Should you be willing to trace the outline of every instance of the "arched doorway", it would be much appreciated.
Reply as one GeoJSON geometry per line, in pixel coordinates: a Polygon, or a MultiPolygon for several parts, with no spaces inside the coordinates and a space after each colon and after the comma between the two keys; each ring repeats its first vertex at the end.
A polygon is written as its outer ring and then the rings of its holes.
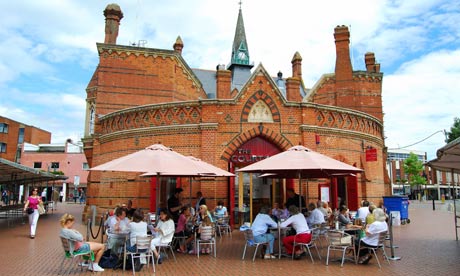
{"type": "MultiPolygon", "coordinates": [[[[230,187],[229,201],[233,211],[231,215],[234,224],[239,225],[244,221],[250,221],[250,206],[256,213],[262,205],[272,205],[273,202],[278,202],[282,201],[283,190],[282,190],[279,179],[265,178],[259,177],[259,174],[236,173],[236,177],[230,187]],[[249,186],[252,181],[252,192],[249,186]]],[[[238,169],[264,159],[281,152],[280,148],[262,137],[258,136],[246,142],[236,149],[231,156],[229,163],[230,170],[233,174],[238,169]]]]}

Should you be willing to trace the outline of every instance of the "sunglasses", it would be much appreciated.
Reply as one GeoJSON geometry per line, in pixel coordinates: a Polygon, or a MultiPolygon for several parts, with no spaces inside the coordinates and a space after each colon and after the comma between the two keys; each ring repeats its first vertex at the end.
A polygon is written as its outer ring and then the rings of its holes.
{"type": "Polygon", "coordinates": [[[35,189],[32,191],[36,191],[39,192],[37,191],[39,190],[35,189]]]}

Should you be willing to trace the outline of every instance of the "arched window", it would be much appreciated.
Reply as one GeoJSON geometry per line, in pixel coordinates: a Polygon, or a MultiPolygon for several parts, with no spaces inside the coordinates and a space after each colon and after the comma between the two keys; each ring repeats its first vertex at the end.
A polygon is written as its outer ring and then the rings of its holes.
{"type": "Polygon", "coordinates": [[[95,118],[95,109],[93,105],[90,110],[89,127],[89,133],[90,135],[94,134],[95,118]]]}

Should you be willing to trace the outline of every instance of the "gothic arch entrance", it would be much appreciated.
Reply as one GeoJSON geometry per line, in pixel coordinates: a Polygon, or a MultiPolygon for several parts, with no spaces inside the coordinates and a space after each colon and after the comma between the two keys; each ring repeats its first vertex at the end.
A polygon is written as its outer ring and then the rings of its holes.
{"type": "MultiPolygon", "coordinates": [[[[284,195],[283,185],[279,182],[283,180],[267,178],[260,178],[258,174],[236,173],[236,176],[230,185],[230,191],[229,198],[230,206],[233,211],[231,217],[233,224],[238,225],[246,221],[250,221],[253,215],[252,211],[257,213],[261,206],[266,205],[272,206],[273,202],[279,202],[283,201],[282,195],[284,195]],[[252,183],[252,189],[249,188],[252,183]]],[[[229,159],[229,164],[230,170],[233,174],[238,169],[277,154],[282,151],[278,146],[260,136],[257,136],[247,141],[235,150],[229,159]]]]}

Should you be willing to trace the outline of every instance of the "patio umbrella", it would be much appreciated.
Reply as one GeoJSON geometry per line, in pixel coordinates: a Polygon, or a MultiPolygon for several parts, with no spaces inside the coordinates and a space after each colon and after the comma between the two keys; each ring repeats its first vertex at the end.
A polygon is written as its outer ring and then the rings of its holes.
{"type": "MultiPolygon", "coordinates": [[[[155,144],[141,150],[113,160],[90,169],[90,170],[101,171],[112,171],[133,172],[146,173],[141,176],[156,176],[159,184],[161,181],[161,176],[213,176],[215,175],[211,169],[205,167],[185,156],[161,144],[155,144]]],[[[158,210],[159,194],[159,190],[156,194],[156,210],[158,210]]],[[[158,191],[162,185],[158,185],[158,191]]]]}
{"type": "Polygon", "coordinates": [[[302,178],[327,178],[352,174],[362,172],[362,170],[314,151],[302,146],[295,146],[285,151],[245,167],[237,170],[239,172],[250,172],[266,174],[274,174],[280,177],[287,178],[298,178],[300,187],[300,185],[302,178]]]}
{"type": "MultiPolygon", "coordinates": [[[[205,170],[209,170],[211,172],[206,173],[202,173],[194,174],[182,175],[185,176],[190,176],[190,205],[191,203],[192,188],[191,181],[192,183],[191,177],[195,176],[208,177],[215,177],[213,176],[222,177],[232,177],[236,176],[234,174],[219,168],[200,159],[193,156],[186,156],[191,160],[197,165],[201,167],[205,170]]],[[[148,172],[141,175],[142,176],[150,176],[154,175],[154,173],[148,172]]]]}

